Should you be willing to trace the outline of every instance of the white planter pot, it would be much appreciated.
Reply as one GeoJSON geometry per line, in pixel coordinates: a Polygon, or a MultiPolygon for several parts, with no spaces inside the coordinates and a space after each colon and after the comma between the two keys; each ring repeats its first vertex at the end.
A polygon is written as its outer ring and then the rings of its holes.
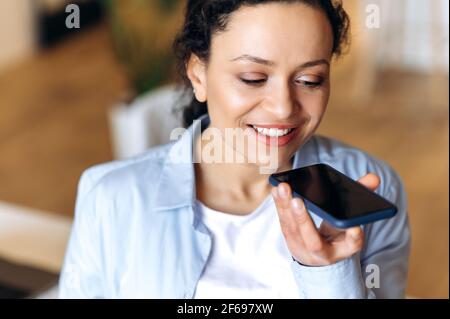
{"type": "Polygon", "coordinates": [[[127,158],[141,153],[154,146],[166,143],[170,141],[170,134],[173,129],[182,126],[181,112],[175,112],[190,102],[191,96],[182,96],[180,91],[176,90],[174,86],[170,85],[152,91],[141,96],[136,99],[129,105],[121,104],[112,107],[109,114],[110,131],[114,156],[117,159],[127,158]]]}

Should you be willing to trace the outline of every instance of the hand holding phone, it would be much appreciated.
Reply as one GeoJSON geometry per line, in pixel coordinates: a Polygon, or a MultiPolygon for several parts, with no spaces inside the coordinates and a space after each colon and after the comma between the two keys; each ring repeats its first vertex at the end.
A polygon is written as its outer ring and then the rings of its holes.
{"type": "MultiPolygon", "coordinates": [[[[345,229],[340,229],[333,226],[324,219],[319,229],[317,229],[307,210],[303,200],[299,197],[293,198],[291,188],[289,184],[285,182],[278,182],[272,190],[272,195],[276,205],[282,231],[285,237],[287,245],[294,259],[302,264],[310,266],[322,266],[332,264],[349,257],[363,248],[364,236],[362,229],[358,226],[345,229]]],[[[379,186],[380,182],[379,178],[374,174],[368,174],[358,180],[362,185],[373,191],[379,186]]]]}
{"type": "Polygon", "coordinates": [[[275,186],[282,182],[288,183],[292,189],[294,197],[301,197],[304,201],[307,209],[338,228],[347,228],[377,221],[381,219],[393,217],[397,211],[396,206],[371,190],[326,164],[317,164],[273,174],[272,173],[268,181],[275,186]]]}

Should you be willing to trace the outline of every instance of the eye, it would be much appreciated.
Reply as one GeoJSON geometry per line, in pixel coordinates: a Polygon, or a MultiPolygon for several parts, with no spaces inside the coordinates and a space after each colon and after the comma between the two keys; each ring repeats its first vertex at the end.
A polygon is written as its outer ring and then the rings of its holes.
{"type": "Polygon", "coordinates": [[[316,82],[308,81],[298,81],[304,86],[310,88],[314,88],[319,87],[321,86],[323,81],[316,82]]]}
{"type": "Polygon", "coordinates": [[[299,79],[297,82],[301,84],[303,86],[307,88],[316,88],[320,87],[323,83],[324,82],[323,78],[318,77],[308,76],[309,77],[304,77],[299,79]]]}
{"type": "Polygon", "coordinates": [[[258,85],[266,81],[266,79],[250,79],[252,80],[248,79],[240,78],[241,81],[249,85],[258,85]]]}

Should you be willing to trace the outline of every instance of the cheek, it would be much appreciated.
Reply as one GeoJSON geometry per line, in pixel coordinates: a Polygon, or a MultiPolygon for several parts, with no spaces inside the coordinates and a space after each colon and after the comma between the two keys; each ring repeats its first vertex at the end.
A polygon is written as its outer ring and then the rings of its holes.
{"type": "Polygon", "coordinates": [[[258,104],[258,99],[260,99],[261,95],[256,94],[251,90],[245,88],[243,82],[241,85],[237,80],[233,80],[228,78],[224,78],[219,82],[217,78],[216,78],[208,83],[208,97],[207,97],[210,116],[215,117],[222,122],[236,122],[242,116],[249,112],[254,106],[258,104]]]}
{"type": "Polygon", "coordinates": [[[326,87],[322,90],[313,93],[303,94],[301,98],[301,103],[303,110],[310,118],[312,122],[317,123],[321,120],[326,110],[328,102],[329,96],[329,91],[326,87]]]}
{"type": "Polygon", "coordinates": [[[301,116],[306,123],[304,130],[304,135],[309,135],[313,133],[318,127],[325,113],[327,107],[328,99],[328,92],[315,92],[313,95],[310,91],[308,94],[302,94],[301,101],[301,116]]]}

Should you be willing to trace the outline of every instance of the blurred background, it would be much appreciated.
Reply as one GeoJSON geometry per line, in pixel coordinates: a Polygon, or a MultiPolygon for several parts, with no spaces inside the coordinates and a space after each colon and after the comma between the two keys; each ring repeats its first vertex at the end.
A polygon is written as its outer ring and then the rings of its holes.
{"type": "MultiPolygon", "coordinates": [[[[165,132],[179,123],[179,114],[171,112],[181,107],[185,100],[174,87],[174,68],[170,45],[182,18],[184,0],[138,0],[70,1],[79,8],[80,28],[66,28],[66,19],[76,11],[66,10],[69,2],[64,0],[1,0],[0,5],[0,296],[23,296],[54,284],[61,266],[73,216],[77,184],[82,171],[91,165],[137,154],[152,146],[169,140],[165,132]]],[[[449,269],[448,260],[449,173],[448,126],[449,98],[448,84],[449,34],[449,3],[445,0],[343,0],[352,20],[352,46],[347,54],[334,63],[332,77],[332,94],[327,112],[318,133],[336,138],[367,151],[391,164],[402,177],[407,191],[412,237],[412,250],[407,292],[411,298],[448,298],[449,269]]],[[[55,296],[55,288],[38,295],[43,298],[55,296]]]]}

